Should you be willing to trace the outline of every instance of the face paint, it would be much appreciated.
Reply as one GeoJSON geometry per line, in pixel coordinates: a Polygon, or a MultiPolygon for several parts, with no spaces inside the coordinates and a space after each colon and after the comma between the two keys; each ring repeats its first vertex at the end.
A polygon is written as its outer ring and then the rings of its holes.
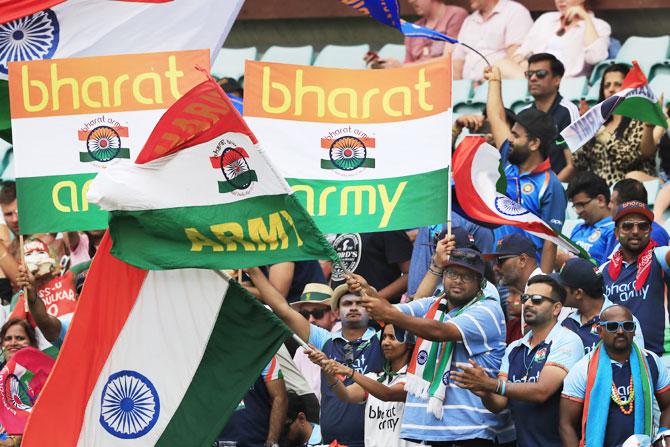
{"type": "Polygon", "coordinates": [[[55,260],[50,256],[48,247],[42,240],[34,239],[24,243],[24,256],[26,265],[30,272],[37,276],[41,276],[50,272],[55,265],[55,260]]]}

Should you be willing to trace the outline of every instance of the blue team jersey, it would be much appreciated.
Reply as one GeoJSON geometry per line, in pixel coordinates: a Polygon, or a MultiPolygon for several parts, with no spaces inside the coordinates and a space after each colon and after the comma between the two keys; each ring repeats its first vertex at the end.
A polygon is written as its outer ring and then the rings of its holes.
{"type": "MultiPolygon", "coordinates": [[[[576,334],[557,323],[549,333],[545,340],[531,348],[529,343],[533,331],[528,332],[525,336],[509,345],[503,358],[500,375],[510,382],[517,383],[537,382],[543,368],[550,365],[564,369],[567,373],[577,361],[583,357],[584,349],[581,340],[576,334]]],[[[544,403],[539,403],[510,399],[509,404],[516,427],[517,437],[517,446],[522,447],[562,447],[558,429],[560,391],[558,391],[544,403]]]]}
{"type": "MultiPolygon", "coordinates": [[[[510,145],[506,140],[501,150],[501,156],[505,169],[507,184],[506,195],[542,219],[555,230],[560,232],[564,222],[567,203],[566,195],[561,183],[552,170],[548,159],[529,172],[520,174],[518,166],[512,164],[507,161],[510,145]]],[[[532,239],[538,250],[537,257],[539,261],[544,240],[532,235],[519,228],[511,226],[501,226],[494,231],[496,243],[505,236],[512,233],[519,232],[524,234],[532,239]]]]}
{"type": "MultiPolygon", "coordinates": [[[[380,372],[385,364],[379,337],[374,329],[369,328],[360,339],[351,341],[344,339],[341,331],[333,333],[311,324],[309,342],[322,351],[330,358],[355,369],[361,375],[371,372],[380,372]]],[[[323,441],[327,444],[336,439],[342,444],[352,447],[364,447],[364,436],[365,404],[352,404],[341,401],[327,385],[328,383],[322,372],[321,383],[321,410],[320,419],[323,441]]],[[[354,382],[348,378],[343,382],[347,386],[354,382]]]]}
{"type": "MultiPolygon", "coordinates": [[[[609,398],[610,404],[604,442],[604,446],[621,446],[627,438],[634,434],[634,411],[627,415],[621,412],[618,406],[609,398]]],[[[562,394],[564,398],[583,403],[585,399],[588,366],[592,355],[587,355],[574,365],[565,379],[562,394]]],[[[670,389],[670,376],[658,356],[649,351],[645,351],[653,388],[657,395],[670,389]]],[[[611,360],[613,373],[612,378],[618,392],[622,399],[627,400],[630,393],[630,387],[631,371],[629,362],[621,363],[611,360]]],[[[637,390],[634,399],[634,405],[637,405],[637,390]]]]}
{"type": "Polygon", "coordinates": [[[637,262],[631,263],[623,263],[618,278],[614,281],[610,276],[608,271],[609,261],[601,266],[605,287],[605,297],[616,304],[620,304],[628,308],[639,321],[641,325],[644,338],[645,348],[661,356],[670,350],[665,348],[670,345],[670,325],[668,321],[668,287],[670,283],[669,269],[664,259],[669,247],[655,247],[654,252],[654,258],[651,262],[650,270],[645,283],[639,290],[634,289],[638,267],[637,262]]]}
{"type": "Polygon", "coordinates": [[[590,252],[591,248],[596,242],[602,238],[609,238],[609,234],[613,234],[614,228],[614,223],[611,216],[609,216],[591,225],[584,222],[577,225],[573,230],[570,236],[571,240],[582,247],[588,252],[590,252]]]}
{"type": "MultiPolygon", "coordinates": [[[[585,323],[581,325],[581,314],[577,309],[570,313],[566,319],[561,322],[562,326],[567,328],[576,333],[580,338],[584,346],[585,355],[592,351],[600,340],[597,330],[600,322],[600,315],[602,311],[615,304],[605,298],[602,306],[599,312],[596,316],[585,323]]],[[[640,323],[634,315],[632,319],[636,322],[635,341],[640,346],[644,346],[644,340],[640,323]]]]}
{"type": "MultiPolygon", "coordinates": [[[[619,248],[619,243],[613,230],[612,232],[600,238],[594,243],[589,251],[590,256],[597,261],[598,265],[605,263],[614,251],[619,248]]],[[[670,242],[670,236],[664,228],[655,222],[652,222],[652,226],[650,238],[656,242],[660,246],[667,246],[670,242]]]]}

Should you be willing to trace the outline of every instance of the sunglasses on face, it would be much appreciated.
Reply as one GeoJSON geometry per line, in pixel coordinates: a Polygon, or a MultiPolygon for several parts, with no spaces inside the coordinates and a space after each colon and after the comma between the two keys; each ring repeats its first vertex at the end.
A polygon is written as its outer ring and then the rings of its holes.
{"type": "Polygon", "coordinates": [[[499,267],[500,266],[505,263],[506,260],[514,258],[519,257],[519,255],[507,255],[505,256],[500,256],[496,258],[496,263],[499,267]]]}
{"type": "Polygon", "coordinates": [[[637,225],[638,231],[645,232],[649,231],[651,228],[651,223],[647,221],[627,221],[619,224],[620,231],[628,232],[633,231],[634,227],[637,225]]]}
{"type": "Polygon", "coordinates": [[[549,71],[545,69],[541,69],[539,70],[531,70],[525,71],[525,75],[527,79],[532,79],[530,78],[534,75],[539,79],[544,79],[549,73],[549,71]]]}
{"type": "Polygon", "coordinates": [[[306,319],[309,320],[311,314],[316,320],[323,318],[328,309],[322,308],[319,308],[311,310],[302,309],[298,312],[306,319]]]}
{"type": "Polygon", "coordinates": [[[614,322],[616,321],[601,321],[600,326],[604,328],[607,332],[614,333],[618,332],[620,327],[624,332],[634,333],[636,329],[636,322],[628,320],[630,321],[614,322]]]}
{"type": "Polygon", "coordinates": [[[456,280],[460,280],[464,282],[473,282],[478,279],[478,275],[469,272],[459,273],[454,270],[449,269],[444,272],[447,279],[454,281],[456,280]]]}
{"type": "Polygon", "coordinates": [[[542,304],[543,301],[547,300],[552,302],[556,302],[556,300],[550,297],[545,296],[538,294],[522,294],[520,298],[521,302],[522,303],[526,304],[526,301],[530,300],[533,305],[538,305],[542,304]]]}

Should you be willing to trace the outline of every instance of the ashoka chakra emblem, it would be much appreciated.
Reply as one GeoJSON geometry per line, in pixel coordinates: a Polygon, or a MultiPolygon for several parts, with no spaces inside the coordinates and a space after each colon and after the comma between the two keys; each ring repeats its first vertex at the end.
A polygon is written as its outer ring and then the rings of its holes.
{"type": "Polygon", "coordinates": [[[340,169],[347,171],[353,170],[362,166],[366,159],[367,155],[366,148],[362,141],[357,138],[349,136],[345,136],[337,139],[332,143],[329,152],[330,159],[334,166],[340,169]]]}
{"type": "Polygon", "coordinates": [[[509,197],[500,196],[495,199],[495,208],[502,214],[508,216],[520,216],[529,213],[529,211],[516,202],[508,198],[509,197]]]}
{"type": "Polygon", "coordinates": [[[93,159],[100,162],[107,162],[112,160],[119,154],[121,146],[121,140],[119,134],[112,128],[108,126],[100,126],[93,129],[89,134],[87,140],[87,150],[93,159]]]}
{"type": "Polygon", "coordinates": [[[0,25],[0,73],[7,75],[9,62],[48,59],[53,56],[59,41],[59,24],[55,13],[50,8],[29,16],[23,17],[0,25]]]}
{"type": "Polygon", "coordinates": [[[136,371],[124,370],[111,375],[104,387],[102,393],[100,423],[107,432],[116,437],[124,439],[132,439],[141,437],[150,431],[158,420],[160,409],[160,403],[158,395],[154,386],[146,377],[136,371]]]}
{"type": "Polygon", "coordinates": [[[226,148],[222,153],[220,158],[221,164],[221,169],[226,181],[236,189],[246,189],[251,185],[252,179],[250,172],[250,168],[246,159],[247,153],[243,149],[234,148],[226,148]]]}

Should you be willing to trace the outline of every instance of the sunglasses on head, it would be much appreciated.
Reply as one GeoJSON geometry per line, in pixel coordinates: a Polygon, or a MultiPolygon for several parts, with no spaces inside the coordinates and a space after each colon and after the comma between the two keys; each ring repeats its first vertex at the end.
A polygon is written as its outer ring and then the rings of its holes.
{"type": "Polygon", "coordinates": [[[460,250],[458,249],[454,249],[450,255],[451,258],[455,260],[459,259],[464,260],[468,262],[472,262],[476,261],[479,257],[477,254],[460,250]]]}
{"type": "Polygon", "coordinates": [[[529,70],[524,73],[527,79],[530,79],[534,74],[538,79],[542,79],[546,77],[549,73],[549,71],[545,69],[542,69],[538,70],[529,70]]]}
{"type": "Polygon", "coordinates": [[[538,294],[522,294],[520,298],[521,302],[522,303],[526,303],[526,301],[530,300],[533,305],[538,305],[542,304],[543,301],[547,300],[553,302],[557,302],[556,300],[550,297],[545,296],[538,294]]]}
{"type": "Polygon", "coordinates": [[[328,309],[324,308],[318,308],[311,310],[302,309],[298,312],[306,319],[309,320],[310,316],[310,315],[314,317],[314,319],[319,319],[323,318],[328,309]]]}
{"type": "Polygon", "coordinates": [[[628,332],[631,333],[635,332],[636,328],[636,322],[628,320],[630,321],[614,322],[616,321],[601,321],[600,326],[605,328],[606,331],[612,333],[618,332],[619,328],[622,328],[624,332],[628,332]]]}
{"type": "Polygon", "coordinates": [[[651,228],[651,223],[648,221],[626,221],[619,224],[620,229],[625,232],[629,232],[633,230],[636,225],[638,230],[642,232],[648,232],[651,228]]]}

